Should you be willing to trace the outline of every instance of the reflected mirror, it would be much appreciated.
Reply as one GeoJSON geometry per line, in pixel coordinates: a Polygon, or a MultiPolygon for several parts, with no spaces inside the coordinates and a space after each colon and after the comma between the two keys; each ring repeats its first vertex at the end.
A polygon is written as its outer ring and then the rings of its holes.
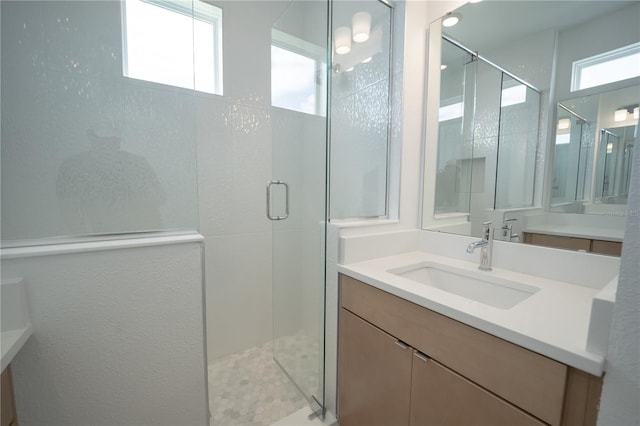
{"type": "Polygon", "coordinates": [[[640,98],[640,86],[632,86],[627,88],[561,101],[557,104],[552,177],[549,211],[560,213],[577,213],[607,215],[621,215],[626,211],[627,199],[630,181],[631,157],[637,134],[638,119],[633,114],[640,98]]]}
{"type": "Polygon", "coordinates": [[[482,222],[492,221],[497,239],[528,242],[527,234],[553,228],[580,225],[584,233],[572,236],[590,240],[598,239],[621,243],[631,160],[638,122],[633,118],[640,99],[640,3],[633,1],[507,1],[486,1],[466,4],[452,12],[462,17],[454,27],[445,27],[442,18],[431,23],[429,34],[425,163],[422,228],[432,230],[479,236],[482,222]],[[615,123],[613,115],[620,108],[626,111],[625,119],[615,123]],[[611,114],[611,121],[602,117],[611,114]]]}

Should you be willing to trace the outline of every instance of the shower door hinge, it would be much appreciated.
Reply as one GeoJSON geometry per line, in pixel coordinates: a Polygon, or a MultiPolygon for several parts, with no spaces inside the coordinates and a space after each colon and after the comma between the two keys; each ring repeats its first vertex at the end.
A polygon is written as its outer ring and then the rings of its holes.
{"type": "Polygon", "coordinates": [[[323,405],[317,399],[314,395],[311,396],[312,402],[310,405],[313,411],[312,413],[308,415],[308,420],[312,420],[316,418],[319,418],[320,420],[324,420],[325,416],[325,409],[323,405]],[[314,405],[318,405],[315,408],[314,405]]]}

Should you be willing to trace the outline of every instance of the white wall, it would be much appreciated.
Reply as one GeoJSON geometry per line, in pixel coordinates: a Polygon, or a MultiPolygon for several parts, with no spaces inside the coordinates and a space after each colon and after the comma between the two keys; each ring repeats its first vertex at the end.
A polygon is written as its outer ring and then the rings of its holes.
{"type": "MultiPolygon", "coordinates": [[[[619,279],[606,364],[606,372],[600,406],[598,425],[619,425],[623,426],[640,424],[640,367],[640,265],[639,261],[640,253],[640,157],[636,151],[633,161],[633,169],[628,203],[627,218],[619,279]]],[[[636,139],[636,145],[640,144],[640,135],[636,139]]]]}
{"type": "MultiPolygon", "coordinates": [[[[201,243],[192,237],[186,243],[94,251],[81,245],[82,253],[2,259],[2,279],[22,278],[26,281],[28,303],[34,332],[12,363],[18,418],[21,425],[76,425],[99,424],[124,425],[208,425],[208,403],[206,393],[201,262],[201,243]]],[[[150,243],[155,239],[139,239],[134,244],[150,243]]]]}

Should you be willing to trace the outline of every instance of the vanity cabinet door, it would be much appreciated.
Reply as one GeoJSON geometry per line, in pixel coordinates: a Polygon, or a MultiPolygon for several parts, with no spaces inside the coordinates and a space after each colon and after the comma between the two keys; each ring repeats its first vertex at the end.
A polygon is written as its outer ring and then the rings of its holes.
{"type": "Polygon", "coordinates": [[[519,425],[544,425],[544,423],[505,401],[435,361],[416,352],[413,358],[413,366],[410,417],[410,425],[421,426],[437,425],[441,426],[468,425],[514,426],[519,425]]]}
{"type": "Polygon", "coordinates": [[[17,425],[16,418],[15,402],[14,397],[12,380],[10,366],[7,366],[5,370],[2,372],[0,381],[1,383],[0,393],[1,399],[1,409],[0,414],[1,422],[1,426],[12,426],[17,425]]]}
{"type": "Polygon", "coordinates": [[[393,337],[348,311],[341,308],[340,316],[338,389],[339,393],[338,409],[341,426],[362,425],[362,426],[389,425],[399,426],[408,424],[411,381],[412,349],[393,337]]]}

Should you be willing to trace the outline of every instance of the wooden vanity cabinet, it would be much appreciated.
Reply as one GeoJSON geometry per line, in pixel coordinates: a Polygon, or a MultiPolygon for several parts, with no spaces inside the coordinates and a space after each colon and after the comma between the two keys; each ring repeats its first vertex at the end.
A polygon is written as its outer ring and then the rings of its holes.
{"type": "Polygon", "coordinates": [[[0,414],[1,426],[17,426],[17,421],[13,388],[10,366],[7,366],[1,375],[0,380],[1,386],[0,390],[1,400],[1,409],[0,414]]]}
{"type": "Polygon", "coordinates": [[[339,360],[338,375],[338,412],[341,426],[360,425],[482,425],[595,425],[601,383],[601,379],[575,369],[368,285],[345,275],[340,276],[339,360]]]}
{"type": "Polygon", "coordinates": [[[622,249],[622,242],[616,242],[593,239],[562,236],[528,232],[523,232],[523,242],[527,244],[539,245],[547,247],[567,249],[577,251],[581,251],[607,255],[620,256],[622,249]]]}
{"type": "Polygon", "coordinates": [[[411,394],[410,419],[409,424],[417,426],[432,425],[477,425],[496,426],[535,425],[542,426],[544,423],[482,388],[434,360],[414,352],[411,394]]]}
{"type": "Polygon", "coordinates": [[[408,425],[410,397],[412,350],[406,345],[348,311],[343,309],[340,316],[341,366],[340,382],[342,383],[339,402],[341,417],[341,425],[385,426],[390,425],[408,425]]]}

